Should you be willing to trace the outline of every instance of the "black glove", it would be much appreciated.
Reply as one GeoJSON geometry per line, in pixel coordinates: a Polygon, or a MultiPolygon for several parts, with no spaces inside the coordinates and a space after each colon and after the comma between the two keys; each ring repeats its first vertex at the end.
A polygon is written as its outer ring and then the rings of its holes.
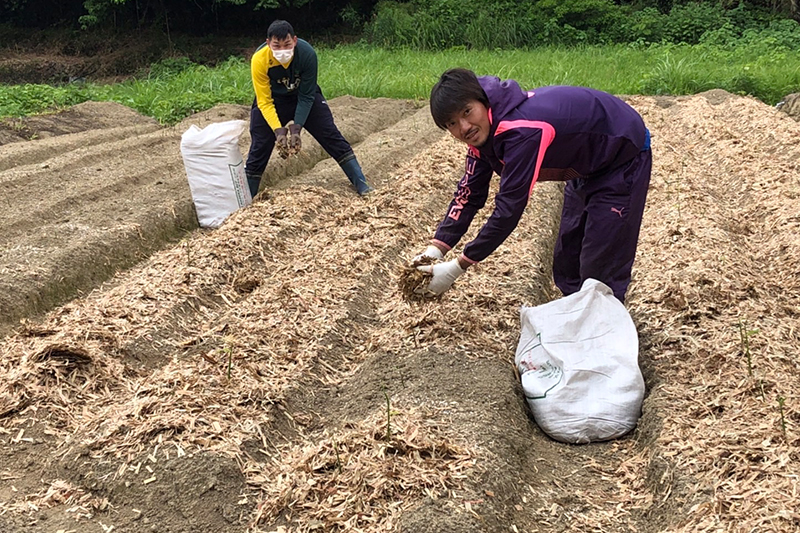
{"type": "Polygon", "coordinates": [[[289,146],[290,153],[294,154],[299,152],[301,148],[301,138],[300,134],[302,129],[302,126],[296,124],[292,124],[288,126],[289,136],[288,146],[289,146]]]}
{"type": "Polygon", "coordinates": [[[284,159],[288,158],[290,154],[289,144],[287,137],[288,130],[284,127],[280,127],[274,131],[276,138],[276,145],[279,155],[284,159]]]}

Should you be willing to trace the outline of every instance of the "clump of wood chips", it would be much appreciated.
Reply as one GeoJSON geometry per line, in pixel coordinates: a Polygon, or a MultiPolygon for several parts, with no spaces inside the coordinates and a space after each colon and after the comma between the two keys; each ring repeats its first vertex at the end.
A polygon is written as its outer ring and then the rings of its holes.
{"type": "Polygon", "coordinates": [[[285,145],[278,143],[276,143],[276,148],[280,157],[283,159],[287,159],[291,154],[291,151],[288,145],[289,144],[285,145]]]}
{"type": "Polygon", "coordinates": [[[348,423],[342,430],[309,440],[302,446],[287,447],[280,459],[257,473],[262,467],[252,464],[251,479],[264,489],[264,497],[253,524],[272,524],[282,519],[290,523],[285,527],[279,526],[277,532],[298,533],[312,530],[355,533],[394,531],[402,515],[425,497],[432,499],[452,497],[455,492],[460,490],[474,467],[474,451],[454,442],[440,425],[430,419],[431,413],[422,413],[410,407],[393,411],[389,422],[384,411],[377,411],[360,423],[348,423]]]}
{"type": "Polygon", "coordinates": [[[428,285],[433,275],[420,271],[416,267],[422,265],[434,264],[441,261],[427,256],[422,256],[421,258],[405,265],[401,266],[398,276],[398,284],[402,297],[408,301],[419,301],[425,299],[428,285]]]}
{"type": "Polygon", "coordinates": [[[296,147],[290,146],[288,144],[284,145],[278,144],[276,142],[276,147],[280,157],[283,159],[287,159],[291,156],[298,154],[300,150],[296,147]]]}

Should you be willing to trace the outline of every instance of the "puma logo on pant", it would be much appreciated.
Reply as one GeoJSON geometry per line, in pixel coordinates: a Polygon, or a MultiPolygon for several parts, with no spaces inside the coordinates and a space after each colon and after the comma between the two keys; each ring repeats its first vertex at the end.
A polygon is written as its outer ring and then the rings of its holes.
{"type": "Polygon", "coordinates": [[[611,207],[611,211],[618,214],[620,217],[621,219],[623,216],[623,211],[625,208],[623,207],[618,209],[618,208],[611,207]]]}

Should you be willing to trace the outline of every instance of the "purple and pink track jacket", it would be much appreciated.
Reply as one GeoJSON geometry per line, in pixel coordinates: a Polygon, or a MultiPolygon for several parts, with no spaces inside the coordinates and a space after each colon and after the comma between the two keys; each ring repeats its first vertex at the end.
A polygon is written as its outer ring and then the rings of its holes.
{"type": "Polygon", "coordinates": [[[515,229],[527,204],[533,185],[538,181],[565,181],[577,178],[598,179],[607,172],[632,160],[647,145],[646,128],[642,118],[635,110],[616,96],[589,88],[566,86],[548,86],[526,92],[513,80],[501,80],[495,77],[478,77],[479,81],[489,100],[490,136],[482,147],[469,146],[466,161],[466,167],[445,217],[438,227],[433,241],[449,249],[455,246],[467,230],[477,211],[485,206],[493,171],[500,175],[499,190],[495,197],[495,209],[474,240],[465,246],[463,256],[470,264],[481,261],[490,255],[515,229]]]}

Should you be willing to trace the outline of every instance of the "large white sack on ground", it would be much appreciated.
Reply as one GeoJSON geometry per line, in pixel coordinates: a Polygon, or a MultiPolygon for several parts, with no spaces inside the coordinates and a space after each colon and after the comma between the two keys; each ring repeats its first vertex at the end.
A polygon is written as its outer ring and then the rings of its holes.
{"type": "Polygon", "coordinates": [[[640,416],[644,393],[644,382],[638,363],[638,336],[630,315],[608,286],[594,279],[587,279],[579,292],[543,305],[521,308],[521,335],[514,360],[521,376],[523,390],[536,422],[546,434],[556,440],[571,443],[586,443],[612,439],[626,434],[635,427],[640,416]]]}
{"type": "Polygon", "coordinates": [[[238,144],[239,138],[246,128],[246,120],[234,120],[218,123],[213,123],[202,129],[193,124],[181,137],[181,150],[188,180],[200,227],[218,228],[228,215],[240,208],[249,205],[252,201],[244,170],[244,163],[238,144]]]}

